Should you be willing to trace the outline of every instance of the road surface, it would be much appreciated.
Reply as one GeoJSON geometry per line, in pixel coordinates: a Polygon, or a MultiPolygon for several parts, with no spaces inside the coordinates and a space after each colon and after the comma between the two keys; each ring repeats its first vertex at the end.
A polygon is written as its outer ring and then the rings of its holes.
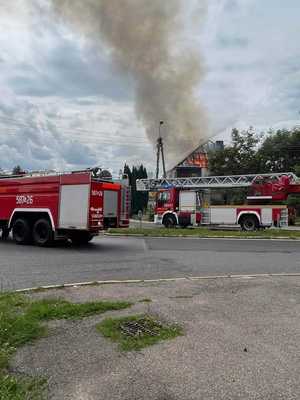
{"type": "Polygon", "coordinates": [[[60,245],[54,248],[39,248],[31,246],[17,246],[12,241],[0,242],[0,290],[9,290],[46,285],[98,280],[127,279],[146,279],[169,278],[210,275],[237,274],[279,273],[300,273],[300,241],[240,240],[216,239],[150,238],[100,237],[86,247],[80,248],[75,248],[70,245],[60,245]]]}

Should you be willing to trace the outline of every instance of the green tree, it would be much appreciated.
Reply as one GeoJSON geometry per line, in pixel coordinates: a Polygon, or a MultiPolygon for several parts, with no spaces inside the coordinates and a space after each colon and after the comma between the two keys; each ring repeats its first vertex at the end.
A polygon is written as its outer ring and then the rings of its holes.
{"type": "Polygon", "coordinates": [[[209,151],[209,169],[212,175],[237,175],[242,174],[257,173],[259,169],[259,166],[257,162],[257,147],[260,139],[252,127],[248,128],[250,129],[241,132],[237,129],[232,129],[232,143],[221,150],[215,150],[209,151]]]}
{"type": "Polygon", "coordinates": [[[257,135],[252,128],[241,132],[236,129],[232,129],[232,143],[221,150],[214,150],[209,152],[209,168],[212,175],[232,175],[258,173],[281,172],[293,172],[300,177],[300,127],[291,129],[281,129],[276,131],[270,130],[261,136],[257,135]]]}
{"type": "Polygon", "coordinates": [[[300,164],[298,165],[299,164],[295,165],[294,170],[295,174],[300,178],[300,164]]]}
{"type": "Polygon", "coordinates": [[[123,172],[128,175],[131,188],[131,195],[132,199],[131,206],[131,210],[132,214],[137,214],[139,210],[143,211],[147,208],[148,200],[148,193],[140,192],[136,191],[136,179],[146,179],[148,176],[146,168],[142,164],[139,166],[133,166],[132,169],[126,164],[124,166],[123,172]]]}
{"type": "Polygon", "coordinates": [[[13,175],[21,175],[23,171],[20,165],[18,165],[14,167],[13,170],[13,175]]]}
{"type": "Polygon", "coordinates": [[[285,129],[278,130],[275,132],[271,130],[268,132],[266,137],[257,153],[261,172],[294,172],[300,176],[300,128],[294,128],[290,130],[285,129]]]}

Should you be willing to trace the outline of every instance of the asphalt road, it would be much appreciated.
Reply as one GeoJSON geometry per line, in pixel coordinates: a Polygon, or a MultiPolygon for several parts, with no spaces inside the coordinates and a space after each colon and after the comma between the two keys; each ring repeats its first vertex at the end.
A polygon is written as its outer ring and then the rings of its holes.
{"type": "Polygon", "coordinates": [[[75,248],[70,245],[60,245],[54,248],[40,248],[29,246],[17,246],[12,241],[0,242],[0,290],[10,290],[44,285],[70,283],[86,281],[121,279],[145,279],[168,278],[191,276],[234,274],[283,273],[300,273],[300,241],[292,241],[203,239],[162,238],[134,238],[100,237],[84,248],[75,248]]]}

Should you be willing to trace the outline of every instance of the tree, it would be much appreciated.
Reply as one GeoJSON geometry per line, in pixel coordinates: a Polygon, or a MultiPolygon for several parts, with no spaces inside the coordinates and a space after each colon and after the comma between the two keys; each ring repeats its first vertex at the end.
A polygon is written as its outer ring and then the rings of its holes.
{"type": "Polygon", "coordinates": [[[295,174],[299,177],[300,177],[300,164],[298,165],[299,164],[295,165],[294,170],[295,174]]]}
{"type": "Polygon", "coordinates": [[[125,163],[123,170],[123,174],[128,176],[129,182],[131,186],[132,180],[132,174],[129,166],[125,163]]]}
{"type": "Polygon", "coordinates": [[[277,172],[293,172],[300,177],[300,128],[287,129],[283,129],[275,131],[270,130],[261,136],[257,135],[253,129],[249,129],[241,132],[236,129],[232,129],[232,143],[221,150],[214,150],[209,152],[209,168],[212,175],[231,175],[264,173],[277,172]]]}
{"type": "Polygon", "coordinates": [[[18,165],[14,167],[13,170],[13,175],[21,175],[23,171],[20,165],[18,165]]]}
{"type": "Polygon", "coordinates": [[[148,193],[140,192],[136,191],[136,179],[146,179],[148,176],[146,168],[142,164],[139,166],[133,166],[131,170],[127,164],[125,164],[123,169],[124,173],[128,175],[129,179],[129,183],[131,187],[131,195],[132,199],[131,204],[131,210],[132,214],[137,214],[139,210],[143,211],[147,208],[148,200],[148,193]]]}
{"type": "Polygon", "coordinates": [[[238,129],[233,129],[231,134],[232,138],[232,144],[221,150],[218,149],[210,151],[208,156],[209,160],[209,169],[212,175],[237,175],[242,174],[257,173],[259,168],[257,161],[257,146],[260,140],[254,129],[250,127],[248,130],[240,132],[238,129]]]}
{"type": "Polygon", "coordinates": [[[286,129],[277,130],[276,132],[270,130],[266,138],[258,151],[257,155],[260,166],[260,172],[294,172],[299,175],[300,171],[300,128],[294,128],[290,130],[286,129]]]}

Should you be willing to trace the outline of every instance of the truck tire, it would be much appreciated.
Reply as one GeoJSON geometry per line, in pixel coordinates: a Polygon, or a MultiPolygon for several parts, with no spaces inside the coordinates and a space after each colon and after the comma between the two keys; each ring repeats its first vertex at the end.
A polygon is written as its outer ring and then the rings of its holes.
{"type": "Polygon", "coordinates": [[[2,239],[4,241],[8,239],[10,232],[11,231],[7,228],[2,228],[1,240],[2,239]]]}
{"type": "Polygon", "coordinates": [[[95,237],[88,232],[74,232],[73,234],[72,232],[71,238],[70,236],[73,245],[76,246],[86,245],[87,244],[95,237]]]}
{"type": "Polygon", "coordinates": [[[257,217],[253,215],[248,215],[243,217],[242,218],[240,224],[243,231],[251,232],[254,231],[258,230],[259,226],[259,223],[257,217]]]}
{"type": "Polygon", "coordinates": [[[169,214],[165,216],[163,220],[163,224],[167,229],[174,228],[176,225],[176,221],[175,217],[171,214],[169,214]]]}
{"type": "Polygon", "coordinates": [[[41,247],[45,247],[51,245],[53,242],[53,231],[49,221],[43,218],[36,221],[33,228],[33,240],[36,245],[41,247]]]}
{"type": "Polygon", "coordinates": [[[29,244],[31,242],[32,238],[31,228],[30,225],[26,219],[21,218],[17,219],[16,219],[13,225],[12,232],[13,230],[13,240],[14,240],[16,244],[23,245],[29,244]]]}

